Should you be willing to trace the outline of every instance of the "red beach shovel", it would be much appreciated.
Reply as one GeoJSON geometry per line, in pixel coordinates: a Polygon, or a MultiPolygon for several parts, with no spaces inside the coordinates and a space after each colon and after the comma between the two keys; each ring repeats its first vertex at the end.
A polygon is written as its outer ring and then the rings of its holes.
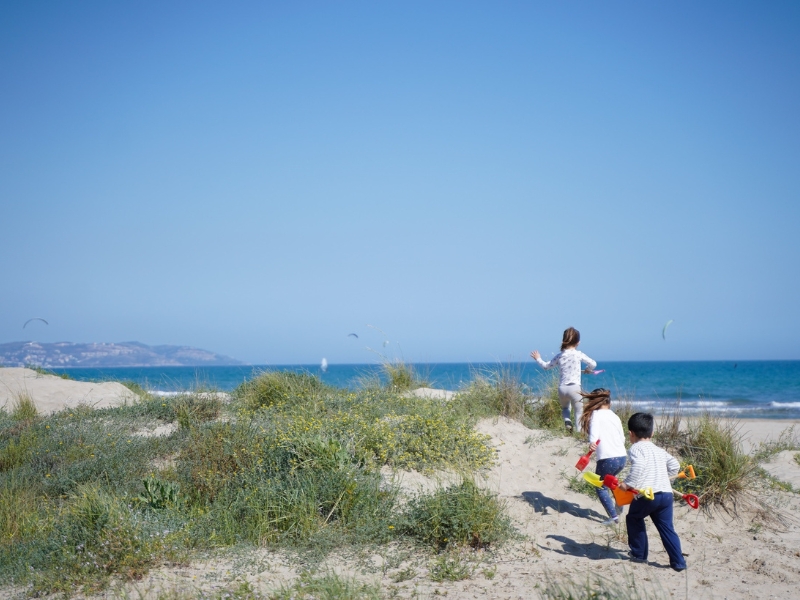
{"type": "MultiPolygon", "coordinates": [[[[590,450],[589,452],[582,456],[574,467],[580,471],[583,471],[589,463],[590,457],[594,450],[590,450]]],[[[598,446],[600,442],[599,438],[596,443],[598,446]]]]}
{"type": "Polygon", "coordinates": [[[673,492],[679,494],[683,500],[685,500],[688,505],[693,509],[699,509],[699,499],[697,495],[693,494],[682,494],[673,490],[673,492]]]}

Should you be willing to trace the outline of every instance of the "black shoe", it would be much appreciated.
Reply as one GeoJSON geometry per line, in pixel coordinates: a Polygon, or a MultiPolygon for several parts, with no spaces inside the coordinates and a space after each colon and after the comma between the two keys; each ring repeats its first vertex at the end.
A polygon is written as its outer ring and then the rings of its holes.
{"type": "Polygon", "coordinates": [[[628,553],[629,560],[634,563],[646,563],[647,561],[646,559],[642,558],[637,558],[632,555],[630,551],[628,553]]]}
{"type": "Polygon", "coordinates": [[[571,420],[572,419],[565,419],[565,421],[564,421],[567,432],[571,434],[573,431],[573,426],[571,420]]]}

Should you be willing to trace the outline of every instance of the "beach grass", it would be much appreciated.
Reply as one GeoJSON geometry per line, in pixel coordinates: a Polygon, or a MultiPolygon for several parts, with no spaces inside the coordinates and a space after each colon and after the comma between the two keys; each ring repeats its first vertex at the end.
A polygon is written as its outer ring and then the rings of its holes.
{"type": "MultiPolygon", "coordinates": [[[[380,474],[384,466],[428,472],[445,469],[471,474],[493,465],[496,454],[487,437],[474,431],[475,418],[438,399],[411,398],[385,387],[354,391],[330,388],[309,374],[266,372],[239,387],[225,403],[215,394],[199,393],[163,398],[144,395],[134,405],[94,410],[84,405],[49,415],[37,415],[26,401],[9,411],[0,411],[0,584],[22,586],[32,594],[102,589],[115,579],[137,579],[154,566],[182,559],[193,552],[244,545],[284,548],[320,555],[345,545],[372,546],[403,540],[421,547],[484,547],[507,539],[511,531],[503,503],[468,479],[401,502],[396,484],[380,474]]],[[[306,595],[318,584],[332,588],[362,585],[316,577],[303,583],[306,595]]]]}
{"type": "Polygon", "coordinates": [[[653,438],[680,457],[683,464],[692,464],[697,475],[696,479],[675,480],[676,489],[684,493],[693,493],[699,496],[702,507],[707,510],[722,509],[732,514],[738,514],[740,506],[752,506],[752,490],[758,476],[758,462],[743,450],[740,426],[737,421],[710,414],[687,420],[685,427],[680,427],[680,407],[677,403],[672,413],[662,417],[662,422],[667,424],[653,438]]]}
{"type": "MultiPolygon", "coordinates": [[[[383,597],[379,583],[364,583],[353,577],[346,577],[331,571],[319,573],[311,571],[302,572],[298,579],[290,585],[283,586],[268,596],[269,600],[379,600],[383,597]]],[[[259,598],[254,594],[239,597],[248,598],[259,598]]]]}
{"type": "Polygon", "coordinates": [[[557,389],[557,375],[549,373],[541,377],[536,388],[532,388],[523,382],[519,370],[512,366],[499,366],[498,368],[475,373],[470,383],[464,390],[460,391],[454,404],[466,413],[476,418],[503,416],[520,422],[528,427],[562,432],[564,427],[557,389]]]}
{"type": "Polygon", "coordinates": [[[20,422],[33,421],[38,415],[38,411],[34,402],[28,394],[18,394],[15,398],[10,415],[13,420],[20,422]]]}

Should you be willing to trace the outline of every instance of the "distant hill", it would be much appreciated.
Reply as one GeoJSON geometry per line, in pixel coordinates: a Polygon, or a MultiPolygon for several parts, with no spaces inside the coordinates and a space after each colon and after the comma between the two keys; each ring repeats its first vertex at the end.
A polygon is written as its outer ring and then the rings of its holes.
{"type": "Polygon", "coordinates": [[[83,367],[119,367],[240,365],[244,363],[230,357],[191,347],[166,345],[150,346],[137,342],[105,343],[79,343],[63,342],[51,343],[29,342],[11,342],[0,344],[0,366],[20,366],[33,365],[48,368],[83,367]]]}

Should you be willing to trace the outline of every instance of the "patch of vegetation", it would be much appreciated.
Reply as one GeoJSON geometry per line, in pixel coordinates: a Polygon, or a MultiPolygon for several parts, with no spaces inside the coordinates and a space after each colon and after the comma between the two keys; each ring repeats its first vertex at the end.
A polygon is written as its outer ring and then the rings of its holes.
{"type": "Polygon", "coordinates": [[[269,596],[270,600],[379,600],[382,596],[379,584],[363,583],[354,578],[346,578],[331,571],[320,574],[305,571],[292,585],[282,587],[277,591],[269,596]]]}
{"type": "Polygon", "coordinates": [[[234,393],[234,397],[247,408],[251,410],[273,407],[284,407],[288,402],[311,401],[330,391],[317,377],[306,372],[276,371],[266,371],[239,386],[234,393]]]}
{"type": "Polygon", "coordinates": [[[16,396],[10,415],[12,420],[19,422],[32,422],[38,415],[38,411],[35,404],[32,399],[28,394],[20,394],[16,396]]]}
{"type": "MultiPolygon", "coordinates": [[[[474,431],[474,418],[439,400],[409,398],[381,387],[354,391],[330,388],[309,374],[269,372],[238,388],[231,403],[222,403],[211,393],[164,398],[146,396],[132,405],[95,410],[82,406],[45,416],[21,417],[0,410],[0,585],[16,584],[36,593],[102,589],[112,578],[136,579],[154,565],[162,564],[191,551],[243,544],[289,547],[318,554],[343,545],[381,544],[404,537],[437,547],[452,545],[482,547],[502,540],[511,530],[502,503],[470,482],[415,498],[405,506],[399,502],[397,488],[383,480],[379,470],[384,465],[421,470],[456,469],[471,472],[490,466],[496,457],[487,437],[474,431]],[[166,437],[147,435],[157,424],[177,422],[182,426],[166,437]]],[[[292,592],[313,594],[319,579],[332,589],[343,582],[314,576],[292,592]]],[[[345,582],[362,597],[371,588],[345,582]]]]}
{"type": "Polygon", "coordinates": [[[32,370],[41,375],[52,375],[66,380],[70,380],[73,378],[66,373],[57,373],[51,370],[35,365],[29,364],[24,367],[31,370],[32,370]]]}
{"type": "Polygon", "coordinates": [[[593,486],[584,479],[581,472],[580,474],[569,476],[564,475],[567,480],[567,488],[575,492],[580,493],[595,498],[597,497],[596,487],[593,486]]]}
{"type": "Polygon", "coordinates": [[[750,501],[748,490],[752,487],[757,474],[757,463],[742,450],[740,433],[736,423],[711,415],[706,415],[689,421],[685,434],[676,442],[678,453],[685,463],[692,464],[697,474],[697,478],[692,480],[678,480],[678,485],[682,491],[694,493],[700,497],[701,505],[706,508],[720,507],[735,514],[740,500],[750,501]]]}
{"type": "Polygon", "coordinates": [[[134,381],[122,381],[120,383],[131,391],[139,397],[139,398],[146,399],[150,397],[150,394],[138,383],[134,381]]]}
{"type": "Polygon", "coordinates": [[[420,377],[411,364],[406,363],[402,361],[384,361],[382,365],[382,370],[386,383],[386,387],[389,391],[396,392],[402,392],[421,387],[428,387],[428,382],[420,377]]]}
{"type": "Polygon", "coordinates": [[[446,552],[439,555],[432,561],[429,570],[431,580],[436,582],[449,581],[458,581],[471,578],[474,568],[461,552],[455,552],[446,552]]]}
{"type": "Polygon", "coordinates": [[[557,379],[551,374],[546,375],[540,382],[538,394],[521,380],[519,372],[510,367],[501,367],[496,370],[475,374],[469,386],[459,393],[453,404],[465,413],[478,418],[492,417],[500,415],[519,421],[528,427],[563,432],[563,422],[557,390],[557,379]]]}
{"type": "Polygon", "coordinates": [[[800,450],[800,441],[793,425],[782,431],[777,440],[766,442],[762,442],[754,454],[755,461],[761,462],[767,462],[774,456],[784,451],[789,451],[800,450]]]}
{"type": "Polygon", "coordinates": [[[187,395],[177,400],[175,407],[176,419],[182,428],[189,429],[205,422],[212,421],[218,418],[220,414],[222,406],[222,402],[216,394],[210,393],[199,393],[197,394],[187,395]]]}
{"type": "Polygon", "coordinates": [[[483,548],[508,539],[512,532],[510,521],[506,513],[505,506],[494,494],[477,486],[472,480],[465,479],[462,483],[438,489],[431,494],[424,494],[410,500],[401,528],[403,532],[434,548],[443,549],[452,546],[466,545],[476,548],[483,548]]]}

